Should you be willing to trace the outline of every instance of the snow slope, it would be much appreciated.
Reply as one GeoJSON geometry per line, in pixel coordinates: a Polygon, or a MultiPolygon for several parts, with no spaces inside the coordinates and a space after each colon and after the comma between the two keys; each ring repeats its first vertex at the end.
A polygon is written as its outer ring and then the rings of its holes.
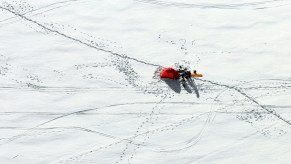
{"type": "Polygon", "coordinates": [[[121,1],[65,0],[0,0],[0,163],[19,163],[23,164],[40,163],[96,163],[100,164],[123,163],[183,164],[194,163],[291,163],[291,74],[290,42],[291,38],[291,2],[286,0],[265,1],[261,0],[222,1],[174,0],[125,0],[121,1]],[[205,77],[196,79],[184,89],[179,82],[162,80],[157,76],[163,67],[174,67],[177,62],[203,73],[205,77]]]}

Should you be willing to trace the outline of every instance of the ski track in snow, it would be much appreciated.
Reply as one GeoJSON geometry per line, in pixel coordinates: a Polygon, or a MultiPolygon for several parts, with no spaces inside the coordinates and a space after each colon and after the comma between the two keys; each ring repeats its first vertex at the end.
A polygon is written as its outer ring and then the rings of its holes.
{"type": "Polygon", "coordinates": [[[279,7],[287,5],[290,5],[290,3],[284,4],[277,4],[275,3],[281,2],[287,2],[289,1],[282,0],[278,0],[260,1],[248,3],[240,3],[226,4],[222,4],[216,3],[218,4],[212,3],[214,4],[208,3],[210,4],[204,3],[182,3],[178,1],[171,1],[151,0],[134,0],[137,2],[141,2],[155,5],[169,7],[191,8],[210,9],[224,9],[222,10],[229,9],[266,9],[275,7],[279,7]],[[274,3],[276,4],[269,7],[266,5],[273,4],[271,3],[274,3]]]}
{"type": "MultiPolygon", "coordinates": [[[[36,117],[47,116],[46,121],[31,127],[9,126],[0,127],[0,130],[10,130],[15,131],[19,134],[5,138],[0,138],[0,147],[19,141],[24,141],[27,137],[36,138],[48,135],[55,135],[70,131],[73,133],[79,131],[100,136],[114,140],[113,142],[89,149],[83,150],[55,160],[56,163],[70,163],[75,161],[82,163],[83,158],[85,158],[101,151],[105,151],[113,147],[120,147],[122,148],[116,157],[115,163],[134,163],[137,154],[142,153],[144,147],[151,151],[161,153],[178,152],[192,148],[202,139],[218,114],[224,114],[235,115],[255,127],[257,122],[264,121],[269,121],[267,117],[275,118],[274,123],[270,126],[259,127],[266,130],[274,126],[277,121],[285,123],[290,128],[291,123],[288,119],[276,112],[276,109],[283,108],[290,108],[290,106],[270,105],[263,105],[256,99],[291,90],[291,80],[281,79],[262,79],[236,83],[225,84],[204,78],[195,80],[203,89],[206,95],[217,94],[210,101],[204,104],[190,101],[170,102],[175,96],[175,93],[162,83],[163,82],[153,78],[151,85],[139,79],[139,74],[132,65],[136,63],[159,69],[164,67],[159,64],[156,64],[113,51],[109,49],[102,48],[73,36],[59,31],[33,19],[31,17],[39,15],[57,9],[71,5],[82,3],[77,0],[70,0],[57,2],[35,9],[22,13],[0,6],[1,12],[8,12],[16,16],[0,20],[0,28],[10,24],[18,22],[18,18],[38,26],[49,32],[92,49],[104,52],[108,54],[108,65],[105,67],[114,68],[124,78],[124,82],[117,81],[106,77],[90,77],[105,81],[109,81],[114,84],[118,84],[120,87],[105,88],[95,87],[59,86],[52,86],[41,83],[41,78],[31,75],[26,77],[32,79],[33,83],[19,81],[16,79],[12,79],[18,84],[1,84],[0,90],[8,92],[40,92],[48,94],[75,94],[92,92],[97,93],[112,92],[116,93],[120,92],[125,94],[130,93],[135,93],[153,95],[157,97],[159,101],[134,102],[122,103],[113,103],[107,106],[84,109],[78,109],[73,112],[41,112],[25,110],[20,112],[14,111],[0,112],[0,116],[27,116],[36,117]],[[81,126],[54,126],[59,121],[65,119],[70,119],[70,116],[97,116],[99,115],[116,116],[133,115],[133,118],[141,120],[133,134],[123,137],[117,136],[88,127],[81,126]],[[191,136],[174,144],[164,145],[152,144],[150,139],[157,135],[164,135],[168,133],[174,133],[185,126],[194,125],[196,120],[202,117],[204,120],[201,129],[197,131],[191,136]],[[209,105],[212,107],[208,111],[188,113],[186,112],[163,112],[164,107],[169,104],[178,106],[186,105],[190,106],[201,105],[209,105]],[[125,106],[132,107],[135,105],[148,105],[150,109],[148,112],[112,112],[112,108],[125,106]],[[221,99],[228,92],[238,94],[230,104],[219,104],[221,99]],[[183,116],[183,118],[176,119],[163,126],[158,126],[158,123],[163,115],[172,117],[177,116],[183,116]],[[234,107],[247,107],[254,108],[258,111],[227,111],[234,107]],[[247,91],[258,91],[263,90],[268,91],[266,95],[253,95],[247,91]],[[223,105],[223,109],[216,109],[218,105],[223,105]],[[254,116],[261,119],[253,120],[254,116]],[[105,109],[109,110],[105,112],[99,112],[105,109]],[[253,116],[249,118],[244,115],[253,116]],[[264,85],[264,82],[271,85],[264,85]]],[[[148,3],[156,5],[189,8],[196,8],[241,9],[245,8],[258,9],[264,9],[273,7],[264,7],[267,5],[286,1],[261,1],[252,3],[220,5],[222,4],[189,4],[177,2],[171,2],[151,0],[134,0],[138,2],[148,3]]],[[[243,143],[250,138],[261,134],[263,132],[259,130],[255,132],[242,137],[238,142],[232,143],[220,149],[218,149],[199,159],[195,159],[194,163],[232,148],[243,143]]],[[[1,55],[4,59],[0,58],[0,75],[5,76],[10,73],[10,69],[15,69],[17,68],[7,62],[5,56],[1,55]]]]}
{"type": "MultiPolygon", "coordinates": [[[[35,9],[31,6],[30,5],[31,9],[27,11],[24,10],[23,13],[20,14],[25,15],[31,14],[32,15],[28,15],[31,17],[43,14],[47,12],[62,8],[63,7],[65,7],[71,5],[79,4],[80,3],[76,3],[68,4],[66,3],[77,2],[81,0],[68,0],[66,1],[62,1],[49,4],[35,9]],[[34,13],[37,12],[39,13],[34,13]]],[[[17,22],[21,20],[18,16],[13,16],[15,17],[11,17],[1,20],[0,21],[0,27],[4,27],[4,26],[12,24],[17,22]],[[20,19],[18,20],[12,21],[8,23],[5,22],[9,21],[14,19],[20,19]]]]}

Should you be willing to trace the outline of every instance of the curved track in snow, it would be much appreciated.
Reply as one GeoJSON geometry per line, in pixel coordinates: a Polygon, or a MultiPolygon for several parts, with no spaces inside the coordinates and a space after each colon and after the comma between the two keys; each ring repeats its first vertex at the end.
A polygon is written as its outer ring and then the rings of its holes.
{"type": "MultiPolygon", "coordinates": [[[[144,152],[167,154],[176,153],[182,153],[195,150],[206,135],[212,136],[216,134],[209,134],[215,120],[220,115],[234,115],[240,120],[248,123],[255,128],[254,132],[240,137],[238,142],[233,142],[222,148],[218,148],[206,155],[195,159],[191,162],[198,162],[242,144],[249,139],[256,137],[274,127],[282,133],[287,133],[286,129],[290,128],[291,123],[285,112],[276,112],[283,108],[291,108],[287,105],[277,105],[260,102],[262,98],[291,91],[291,79],[263,79],[241,82],[222,83],[204,78],[195,80],[199,88],[200,95],[203,95],[202,102],[195,97],[195,92],[186,92],[183,88],[181,93],[176,93],[172,90],[162,81],[158,79],[158,71],[164,67],[160,64],[134,57],[100,45],[97,41],[76,37],[72,33],[61,31],[31,18],[33,16],[70,5],[82,3],[75,0],[57,2],[23,13],[1,6],[2,11],[15,15],[0,21],[2,23],[19,18],[39,27],[51,34],[81,45],[88,49],[96,50],[108,54],[105,58],[108,63],[74,68],[75,77],[83,75],[81,81],[99,80],[101,82],[117,85],[113,87],[103,87],[91,85],[91,87],[83,87],[63,84],[59,86],[45,83],[43,79],[29,74],[25,76],[31,81],[17,80],[18,76],[9,76],[13,71],[17,72],[20,69],[6,63],[6,59],[0,60],[0,74],[10,79],[17,84],[1,84],[0,89],[4,93],[18,92],[24,94],[31,94],[36,93],[46,98],[52,95],[58,97],[67,97],[76,100],[75,95],[105,95],[112,94],[112,96],[121,95],[131,95],[133,99],[140,96],[155,97],[156,101],[149,100],[141,101],[136,100],[112,102],[107,105],[100,105],[98,101],[92,103],[89,107],[73,108],[65,101],[63,106],[58,107],[62,112],[54,111],[35,111],[44,107],[35,107],[31,109],[0,111],[0,116],[11,118],[23,118],[27,119],[38,118],[37,122],[25,126],[13,125],[0,127],[0,131],[12,131],[12,133],[0,139],[0,148],[16,144],[20,142],[27,142],[53,136],[65,136],[71,139],[76,134],[90,140],[91,145],[86,144],[85,148],[66,154],[54,159],[53,163],[81,163],[89,159],[113,150],[115,155],[113,162],[118,163],[133,163],[138,156],[144,152]],[[141,78],[143,72],[134,68],[139,66],[157,70],[152,78],[146,81],[141,78]],[[100,77],[94,76],[96,70],[103,68],[117,71],[120,80],[100,73],[100,77]],[[105,141],[101,145],[95,144],[95,137],[105,141]],[[172,140],[161,142],[157,142],[170,135],[172,140]],[[184,96],[193,100],[176,101],[184,96]],[[123,128],[124,133],[118,132],[118,128],[123,128]],[[184,135],[178,135],[186,131],[190,131],[184,135]],[[110,132],[110,128],[115,129],[110,132]],[[265,121],[269,123],[264,125],[265,121]]],[[[169,6],[185,8],[244,9],[258,9],[275,7],[284,1],[261,1],[249,3],[219,4],[191,4],[179,2],[148,0],[134,0],[137,2],[148,3],[161,6],[169,6]]],[[[66,76],[61,74],[60,78],[66,76]]],[[[57,100],[49,100],[53,102],[57,100]]],[[[54,106],[48,103],[53,108],[54,106]]]]}

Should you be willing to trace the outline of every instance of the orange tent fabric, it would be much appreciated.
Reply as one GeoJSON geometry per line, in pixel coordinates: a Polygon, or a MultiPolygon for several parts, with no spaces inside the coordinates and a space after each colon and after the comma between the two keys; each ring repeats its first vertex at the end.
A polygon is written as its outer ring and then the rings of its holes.
{"type": "Polygon", "coordinates": [[[179,79],[180,75],[179,75],[178,71],[172,68],[165,68],[165,70],[164,68],[160,74],[160,77],[163,78],[175,79],[179,79]]]}

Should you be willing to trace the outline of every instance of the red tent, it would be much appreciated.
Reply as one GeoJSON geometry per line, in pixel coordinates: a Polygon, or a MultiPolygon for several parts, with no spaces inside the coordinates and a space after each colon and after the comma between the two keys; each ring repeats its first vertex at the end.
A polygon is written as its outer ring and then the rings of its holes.
{"type": "Polygon", "coordinates": [[[160,77],[163,78],[178,79],[179,79],[180,75],[179,75],[178,71],[172,68],[165,68],[165,70],[164,68],[160,74],[160,77]]]}

